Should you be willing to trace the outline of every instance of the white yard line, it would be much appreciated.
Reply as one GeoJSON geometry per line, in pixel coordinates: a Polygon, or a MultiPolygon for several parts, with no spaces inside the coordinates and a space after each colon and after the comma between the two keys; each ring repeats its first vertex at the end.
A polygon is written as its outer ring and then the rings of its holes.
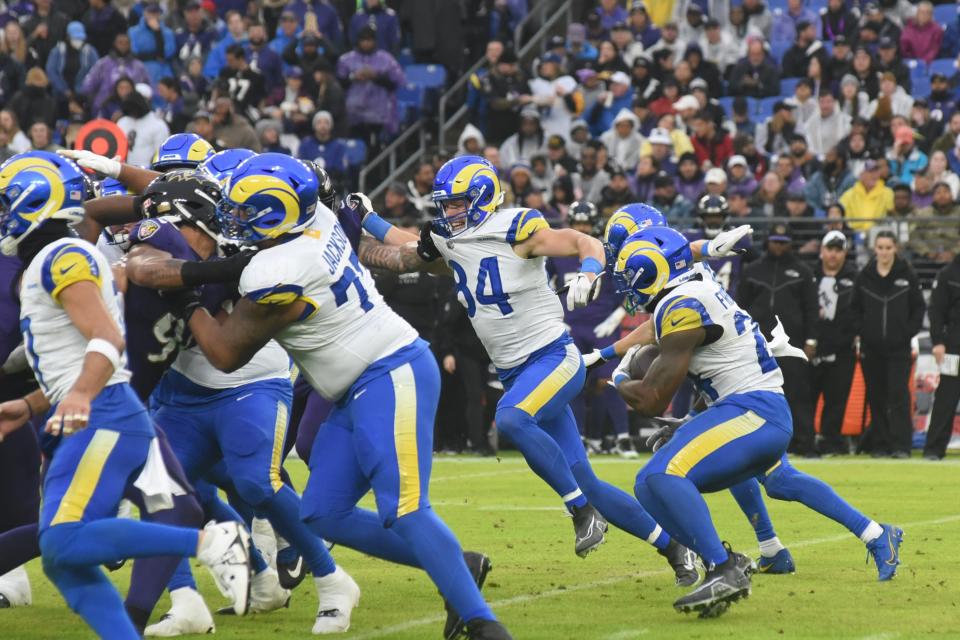
{"type": "MultiPolygon", "coordinates": [[[[492,609],[499,609],[595,588],[613,585],[642,578],[661,575],[669,573],[668,569],[617,576],[595,581],[570,585],[562,589],[553,589],[531,594],[524,594],[490,602],[492,609]]],[[[444,616],[436,615],[413,620],[353,636],[351,640],[369,640],[386,637],[426,625],[440,624],[445,620],[444,616]]],[[[789,543],[788,548],[800,548],[850,539],[852,534],[846,534],[789,543]]],[[[931,520],[901,524],[909,532],[910,528],[934,525],[960,521],[960,513],[931,520]]],[[[900,634],[883,633],[864,637],[859,640],[892,640],[900,634]]],[[[638,635],[619,635],[626,632],[617,632],[604,640],[622,640],[640,636],[638,635]]],[[[646,629],[629,632],[642,635],[646,629]]]]}

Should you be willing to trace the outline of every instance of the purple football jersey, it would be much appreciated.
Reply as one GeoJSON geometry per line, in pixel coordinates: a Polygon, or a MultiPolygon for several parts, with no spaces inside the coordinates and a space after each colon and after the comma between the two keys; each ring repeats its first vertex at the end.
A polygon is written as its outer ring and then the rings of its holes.
{"type": "Polygon", "coordinates": [[[0,364],[2,364],[21,341],[21,336],[19,324],[19,315],[20,311],[19,298],[16,292],[17,282],[22,266],[19,258],[0,255],[0,364]]]}

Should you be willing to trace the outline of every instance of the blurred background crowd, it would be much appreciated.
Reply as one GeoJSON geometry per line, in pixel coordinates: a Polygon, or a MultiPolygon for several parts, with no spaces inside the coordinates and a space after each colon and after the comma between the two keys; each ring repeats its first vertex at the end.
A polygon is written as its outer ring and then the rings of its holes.
{"type": "MultiPolygon", "coordinates": [[[[579,219],[584,229],[601,234],[605,219],[624,204],[643,201],[660,209],[672,225],[700,238],[727,226],[749,222],[756,232],[744,255],[712,265],[738,302],[769,330],[779,315],[793,343],[808,350],[810,363],[782,363],[796,420],[794,452],[807,455],[850,452],[849,437],[869,433],[857,446],[876,455],[907,455],[915,443],[931,458],[941,458],[949,441],[960,391],[954,357],[960,350],[960,15],[957,4],[880,0],[261,0],[19,0],[0,4],[0,160],[23,150],[71,146],[81,126],[97,117],[114,121],[127,134],[130,162],[144,165],[169,133],[194,131],[219,149],[238,147],[285,153],[322,163],[343,191],[370,186],[381,214],[412,228],[433,217],[432,184],[437,167],[456,153],[482,154],[498,168],[507,193],[505,206],[538,208],[557,227],[577,222],[570,209],[577,202],[596,205],[596,217],[579,219]],[[398,144],[416,130],[420,146],[410,153],[398,144]]],[[[489,423],[497,393],[485,355],[444,278],[377,274],[382,292],[432,343],[447,375],[437,441],[442,450],[493,452],[489,423]]],[[[638,427],[596,374],[588,383],[578,415],[590,450],[630,454],[638,427]]],[[[579,318],[598,340],[612,340],[637,322],[615,309],[603,317],[579,318]]],[[[674,415],[686,413],[689,397],[676,399],[674,415]]]]}

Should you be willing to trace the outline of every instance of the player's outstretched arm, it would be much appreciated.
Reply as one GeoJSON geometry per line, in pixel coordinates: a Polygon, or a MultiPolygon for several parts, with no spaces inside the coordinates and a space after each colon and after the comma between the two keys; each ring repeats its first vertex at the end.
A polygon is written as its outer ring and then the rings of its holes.
{"type": "Polygon", "coordinates": [[[244,365],[272,338],[283,329],[298,320],[304,313],[305,303],[300,300],[287,304],[258,303],[246,297],[239,299],[232,312],[221,323],[199,305],[199,296],[186,302],[184,314],[194,339],[210,362],[217,368],[228,373],[236,370],[244,365]]]}
{"type": "Polygon", "coordinates": [[[695,348],[704,341],[706,333],[702,328],[670,333],[659,341],[660,354],[653,362],[642,380],[627,380],[619,383],[616,388],[627,404],[642,416],[653,417],[662,415],[688,372],[689,364],[695,348]]]}
{"type": "Polygon", "coordinates": [[[396,245],[388,245],[372,237],[364,236],[359,241],[358,258],[363,266],[401,273],[420,271],[438,274],[451,274],[450,270],[444,262],[438,259],[439,254],[428,261],[421,252],[421,241],[414,241],[396,245]]]}
{"type": "Polygon", "coordinates": [[[567,305],[568,310],[585,306],[598,297],[600,292],[600,276],[603,272],[605,257],[602,243],[595,238],[571,229],[549,229],[543,221],[543,228],[536,229],[529,237],[514,245],[514,250],[521,258],[578,256],[581,261],[581,268],[574,279],[568,284],[567,305]]]}
{"type": "Polygon", "coordinates": [[[752,235],[754,229],[749,225],[741,225],[734,228],[721,232],[711,240],[700,240],[689,243],[695,261],[711,258],[728,257],[745,253],[747,250],[743,248],[736,248],[743,238],[752,235]]]}
{"type": "Polygon", "coordinates": [[[16,399],[0,403],[0,443],[4,440],[5,436],[17,430],[27,423],[33,416],[42,414],[49,410],[50,406],[49,402],[41,390],[37,389],[29,394],[16,399]]]}
{"type": "Polygon", "coordinates": [[[610,345],[601,349],[596,349],[583,355],[584,361],[587,367],[592,367],[617,358],[622,358],[631,347],[653,344],[655,339],[652,319],[648,319],[628,334],[610,345]]]}
{"type": "Polygon", "coordinates": [[[133,283],[143,287],[162,290],[196,286],[207,284],[239,282],[243,270],[253,257],[253,252],[240,253],[224,260],[190,261],[174,258],[168,253],[146,244],[137,244],[128,253],[126,263],[126,276],[133,283]]]}
{"type": "Polygon", "coordinates": [[[158,172],[123,163],[117,160],[96,154],[86,150],[59,150],[59,154],[75,161],[79,166],[118,180],[128,188],[135,193],[142,193],[153,180],[162,174],[158,172]]]}
{"type": "Polygon", "coordinates": [[[91,403],[110,379],[114,371],[121,366],[125,341],[121,330],[111,315],[101,294],[99,285],[90,280],[81,280],[65,287],[56,295],[56,299],[68,315],[72,323],[88,342],[85,356],[79,376],[47,422],[45,430],[55,435],[62,433],[69,434],[87,426],[91,403]]]}

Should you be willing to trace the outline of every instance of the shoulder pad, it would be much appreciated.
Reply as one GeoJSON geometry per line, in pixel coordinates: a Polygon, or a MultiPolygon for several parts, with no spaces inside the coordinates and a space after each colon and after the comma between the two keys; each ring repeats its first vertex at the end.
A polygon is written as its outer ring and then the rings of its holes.
{"type": "Polygon", "coordinates": [[[46,257],[41,267],[41,281],[45,290],[56,300],[64,288],[81,281],[92,281],[99,287],[102,281],[100,270],[95,257],[88,248],[78,243],[71,242],[63,245],[52,251],[46,257]]]}
{"type": "Polygon", "coordinates": [[[655,314],[655,331],[658,338],[662,338],[672,333],[704,327],[714,324],[710,318],[703,304],[695,298],[681,294],[665,300],[661,302],[655,314]]]}
{"type": "Polygon", "coordinates": [[[540,212],[535,209],[521,209],[514,216],[506,235],[506,241],[511,244],[517,244],[524,241],[541,229],[549,228],[549,225],[540,212]]]}

